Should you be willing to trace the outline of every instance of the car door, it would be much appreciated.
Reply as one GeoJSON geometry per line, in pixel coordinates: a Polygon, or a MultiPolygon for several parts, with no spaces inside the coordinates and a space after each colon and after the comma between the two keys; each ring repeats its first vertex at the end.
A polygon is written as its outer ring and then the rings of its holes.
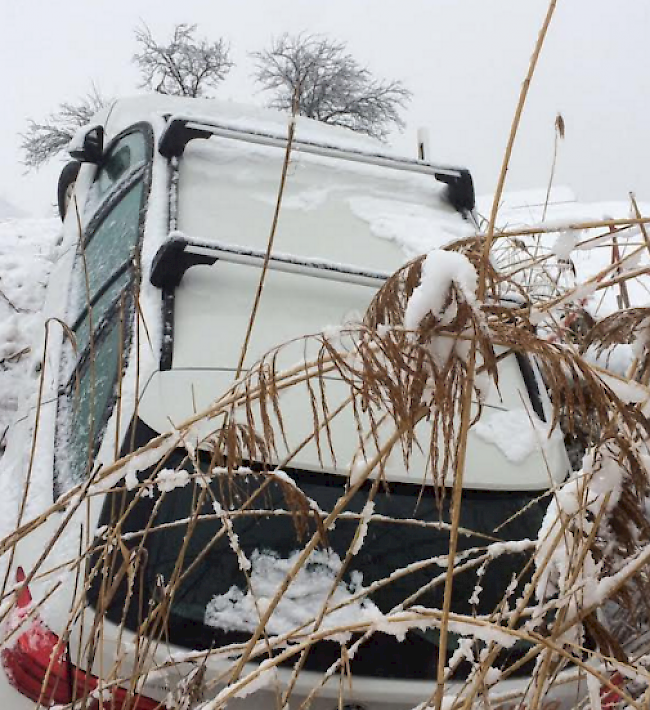
{"type": "Polygon", "coordinates": [[[121,410],[121,382],[131,344],[137,291],[139,287],[139,252],[150,184],[152,142],[151,129],[140,123],[117,137],[108,148],[90,189],[80,222],[88,225],[80,231],[67,315],[67,344],[61,376],[64,384],[59,400],[56,461],[55,495],[84,479],[92,469],[95,458],[107,434],[107,424],[117,404],[121,410]]]}

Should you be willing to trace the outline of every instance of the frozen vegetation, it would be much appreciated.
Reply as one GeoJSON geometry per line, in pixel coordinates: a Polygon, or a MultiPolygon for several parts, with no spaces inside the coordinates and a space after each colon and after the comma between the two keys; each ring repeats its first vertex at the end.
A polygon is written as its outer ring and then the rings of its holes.
{"type": "MultiPolygon", "coordinates": [[[[527,702],[542,701],[561,670],[572,679],[588,671],[591,710],[598,710],[598,693],[615,669],[628,679],[638,698],[648,678],[620,630],[642,639],[648,623],[645,612],[632,613],[648,589],[643,570],[650,555],[648,418],[650,369],[648,272],[650,241],[627,203],[584,205],[563,189],[552,191],[550,204],[534,193],[506,195],[489,257],[475,234],[484,230],[489,201],[478,202],[479,223],[460,219],[422,176],[407,176],[397,189],[376,166],[342,167],[326,186],[290,181],[282,215],[322,223],[330,212],[358,226],[378,253],[389,243],[400,247],[404,266],[385,283],[366,313],[297,340],[305,361],[285,371],[282,347],[264,356],[203,413],[193,399],[191,419],[173,422],[170,431],[145,449],[115,463],[116,443],[105,443],[91,482],[69,480],[54,515],[50,511],[52,472],[32,464],[27,445],[3,468],[2,532],[11,536],[16,518],[37,526],[66,520],[52,540],[48,563],[53,569],[29,581],[44,596],[37,617],[59,632],[69,611],[60,589],[91,560],[89,531],[81,538],[90,505],[117,485],[150,515],[143,523],[166,541],[150,548],[165,571],[154,578],[151,605],[196,593],[201,616],[188,619],[224,635],[225,641],[206,652],[193,647],[180,654],[165,642],[136,684],[159,678],[171,707],[188,708],[189,683],[200,664],[174,681],[171,669],[199,661],[224,671],[204,710],[273,686],[283,670],[291,687],[314,646],[325,640],[336,651],[322,672],[322,681],[349,673],[349,665],[375,643],[400,642],[448,651],[436,673],[457,693],[494,700],[510,681],[501,674],[510,651],[528,665],[527,702]],[[321,499],[304,492],[291,475],[292,456],[276,455],[289,430],[282,418],[289,390],[301,392],[319,461],[337,455],[332,371],[346,384],[355,452],[334,497],[313,485],[321,499]],[[192,537],[177,532],[198,522],[212,527],[200,546],[213,562],[188,590],[174,569],[192,537]],[[510,386],[498,363],[511,350],[533,357],[531,380],[545,383],[534,403],[510,386]],[[414,507],[390,514],[405,479],[390,479],[393,463],[421,468],[422,493],[414,507]],[[460,508],[459,471],[483,478],[478,490],[518,504],[503,514],[468,493],[460,508]],[[237,532],[247,517],[282,521],[281,555],[263,533],[252,543],[237,532]],[[207,424],[215,457],[207,467],[199,446],[207,424]],[[22,511],[20,465],[30,473],[30,503],[22,511]],[[255,472],[244,465],[285,459],[286,467],[255,472]],[[526,464],[533,456],[543,474],[533,487],[526,464]],[[532,527],[520,521],[541,504],[547,510],[532,527]],[[460,587],[463,606],[452,606],[448,591],[460,587]],[[512,558],[530,561],[523,580],[512,558]],[[443,544],[426,555],[421,549],[437,538],[443,544]],[[565,442],[573,468],[566,481],[565,442]],[[183,451],[183,464],[166,462],[183,451]]],[[[4,441],[36,406],[46,353],[43,294],[53,262],[72,258],[73,238],[59,246],[60,227],[56,221],[0,218],[0,434],[4,441]]],[[[184,206],[203,207],[200,187],[221,174],[224,215],[230,207],[243,226],[263,208],[272,213],[277,170],[269,168],[267,147],[223,145],[216,168],[204,142],[193,153],[199,181],[184,206]],[[258,208],[242,216],[241,193],[258,208]]],[[[119,383],[124,401],[157,366],[160,300],[147,278],[153,255],[166,237],[167,181],[150,197],[140,307],[144,314],[137,372],[131,363],[119,383]]],[[[96,543],[123,562],[128,585],[137,577],[139,529],[123,520],[96,530],[96,543]]],[[[245,128],[259,135],[268,127],[260,117],[231,105],[224,118],[225,129],[245,128]]],[[[374,140],[333,132],[343,147],[377,149],[374,140]]],[[[120,654],[139,663],[137,646],[129,635],[120,654]]],[[[306,125],[304,138],[319,140],[321,127],[306,125]]],[[[435,664],[429,657],[428,678],[433,681],[435,664]]],[[[342,264],[322,259],[334,271],[342,264]]],[[[284,118],[271,127],[285,131],[284,118]]],[[[115,412],[108,426],[120,426],[115,412]]]]}
{"type": "MultiPolygon", "coordinates": [[[[368,596],[373,587],[364,582],[362,573],[342,574],[342,559],[332,551],[316,549],[302,559],[299,550],[285,559],[261,548],[246,556],[232,527],[230,513],[215,502],[214,513],[222,520],[240,568],[248,577],[247,591],[235,585],[210,599],[205,609],[205,624],[230,632],[253,633],[266,614],[265,633],[284,649],[294,633],[330,636],[333,640],[348,644],[351,631],[386,634],[402,640],[415,629],[424,635],[441,626],[435,610],[415,605],[382,613],[368,596]],[[287,578],[292,579],[284,593],[280,589],[287,578]]],[[[597,533],[606,542],[610,535],[609,552],[587,550],[584,544],[596,518],[610,516],[620,502],[630,472],[621,462],[620,442],[615,439],[589,449],[570,480],[555,491],[540,530],[530,530],[530,537],[491,545],[482,554],[472,598],[477,606],[485,593],[481,577],[495,559],[532,550],[539,571],[525,631],[537,634],[551,610],[560,611],[567,627],[562,638],[566,644],[585,644],[581,609],[601,607],[647,557],[647,547],[640,546],[630,557],[611,554],[615,546],[613,528],[608,524],[597,533]],[[583,557],[577,570],[572,561],[577,553],[583,557]]],[[[622,203],[584,206],[564,191],[556,191],[544,222],[540,220],[543,205],[534,194],[509,195],[501,216],[503,232],[535,231],[526,226],[533,223],[540,233],[503,239],[492,251],[495,267],[509,271],[531,258],[524,277],[513,276],[510,282],[530,296],[534,318],[547,343],[561,343],[572,313],[586,313],[592,324],[617,312],[622,305],[620,288],[598,288],[605,279],[648,265],[648,254],[637,247],[644,241],[641,227],[630,227],[613,254],[611,241],[579,226],[585,221],[628,217],[630,207],[622,203]],[[613,270],[613,260],[623,262],[613,270]]],[[[36,401],[45,324],[41,313],[45,286],[53,261],[60,256],[60,225],[56,220],[0,219],[0,382],[3,394],[0,404],[0,426],[4,438],[22,404],[36,401]]],[[[393,199],[376,197],[373,204],[350,200],[351,211],[367,222],[377,239],[388,239],[401,245],[406,259],[425,250],[418,284],[404,305],[403,327],[418,332],[431,317],[442,328],[453,328],[465,306],[480,323],[483,319],[477,299],[478,271],[469,257],[443,247],[469,234],[441,224],[417,229],[430,218],[393,199]]],[[[562,435],[558,427],[541,421],[524,408],[489,412],[473,428],[476,437],[497,447],[511,463],[520,464],[535,450],[543,452],[562,435]]],[[[501,673],[497,666],[484,666],[490,644],[509,649],[517,641],[508,625],[492,624],[486,615],[472,619],[458,615],[448,621],[448,631],[458,642],[449,664],[472,663],[486,687],[499,687],[501,673]],[[473,646],[479,639],[484,644],[479,656],[473,646]]],[[[641,327],[639,335],[602,348],[595,342],[583,351],[587,361],[610,372],[601,372],[602,381],[622,402],[646,408],[649,396],[644,384],[629,377],[631,370],[644,356],[647,339],[641,327]]],[[[138,475],[171,448],[169,443],[132,461],[93,486],[92,493],[103,492],[123,479],[127,489],[137,491],[141,484],[138,475]]],[[[275,666],[267,661],[222,691],[217,698],[244,697],[274,682],[275,666]]],[[[204,482],[186,471],[163,468],[141,491],[144,497],[156,489],[162,494],[204,482]]],[[[453,351],[446,335],[427,345],[436,365],[443,368],[452,357],[467,366],[468,348],[460,342],[453,351]]],[[[285,208],[300,211],[316,210],[329,196],[325,191],[293,194],[285,208]]],[[[368,500],[359,518],[359,528],[350,555],[362,552],[369,524],[382,519],[368,500]]],[[[629,306],[644,307],[649,298],[644,273],[627,283],[625,294],[629,306]]],[[[370,459],[361,455],[350,469],[350,485],[357,488],[372,473],[370,459]]],[[[517,607],[515,581],[505,593],[513,615],[517,607]]],[[[325,337],[333,343],[343,337],[340,328],[330,328],[325,337]]],[[[296,487],[290,476],[278,470],[276,478],[288,487],[296,487]]],[[[442,582],[447,561],[427,560],[426,564],[439,567],[442,582]]],[[[18,505],[16,491],[3,502],[3,509],[18,505]]],[[[64,539],[58,553],[63,561],[72,553],[64,539]]],[[[624,670],[634,683],[643,684],[645,675],[624,670]]],[[[588,683],[594,709],[599,685],[588,683]]],[[[637,460],[644,465],[650,458],[639,445],[637,460]]],[[[323,517],[329,513],[310,500],[309,507],[323,517]]],[[[390,325],[384,324],[378,331],[392,338],[390,325]]],[[[397,576],[411,573],[415,567],[392,571],[397,576]]],[[[455,564],[471,559],[459,553],[455,564]]],[[[538,671],[545,661],[539,656],[538,671]]]]}

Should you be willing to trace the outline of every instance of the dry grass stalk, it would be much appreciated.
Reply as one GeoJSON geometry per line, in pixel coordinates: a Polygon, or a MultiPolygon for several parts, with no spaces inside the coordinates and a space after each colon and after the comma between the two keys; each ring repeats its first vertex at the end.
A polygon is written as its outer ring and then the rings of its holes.
{"type": "MultiPolygon", "coordinates": [[[[528,88],[556,3],[551,2],[521,94],[486,232],[446,247],[465,256],[480,276],[477,303],[469,303],[456,286],[449,286],[442,314],[429,313],[414,332],[404,329],[405,309],[422,278],[423,256],[398,269],[374,298],[361,323],[347,325],[335,338],[318,333],[273,349],[247,371],[209,408],[133,453],[100,467],[35,519],[23,522],[24,498],[17,530],[0,543],[0,552],[10,557],[21,538],[58,516],[53,538],[25,579],[48,589],[22,620],[28,624],[59,590],[61,573],[74,575],[81,593],[98,589],[98,611],[88,628],[84,593],[76,596],[60,637],[62,646],[82,627],[76,662],[103,654],[104,613],[124,595],[118,627],[133,639],[133,652],[119,651],[100,680],[101,691],[120,685],[136,696],[146,679],[184,666],[167,653],[171,609],[196,570],[217,554],[237,564],[255,609],[254,628],[242,639],[186,654],[183,679],[170,687],[169,706],[184,710],[202,702],[216,710],[281,664],[294,664],[289,685],[275,691],[279,708],[295,699],[298,676],[322,642],[337,640],[341,651],[300,704],[306,709],[329,679],[338,673],[340,701],[353,677],[355,657],[380,634],[436,633],[439,652],[429,705],[438,706],[454,681],[454,710],[491,702],[495,668],[506,677],[529,670],[528,708],[539,707],[563,668],[594,677],[601,686],[615,689],[631,708],[647,707],[647,691],[615,687],[609,673],[614,667],[647,688],[650,678],[644,666],[603,619],[603,610],[613,603],[634,617],[638,637],[648,628],[650,531],[645,502],[650,497],[648,395],[650,351],[646,334],[650,313],[646,307],[627,308],[602,319],[589,310],[570,260],[558,261],[542,237],[559,226],[497,230],[498,207],[528,88]],[[548,390],[552,407],[551,430],[560,426],[588,452],[581,474],[565,485],[548,487],[549,516],[539,538],[510,549],[507,526],[524,512],[516,511],[489,532],[461,526],[465,495],[463,475],[468,433],[482,410],[478,374],[499,388],[499,362],[512,353],[535,359],[548,390]],[[407,526],[450,538],[446,553],[402,566],[339,598],[370,525],[407,526]],[[351,525],[350,541],[319,603],[290,627],[274,633],[273,617],[315,553],[329,550],[334,526],[351,525]],[[291,522],[295,553],[283,568],[283,578],[270,596],[260,600],[255,584],[252,552],[237,531],[243,522],[272,519],[291,522]],[[336,424],[342,419],[352,424],[357,452],[346,486],[325,510],[292,477],[291,463],[311,444],[322,467],[348,465],[338,457],[336,424]],[[418,504],[434,497],[439,520],[423,520],[416,505],[410,517],[386,519],[371,508],[380,495],[396,490],[385,470],[391,455],[410,468],[417,451],[426,462],[418,504]],[[151,589],[151,606],[140,610],[136,629],[127,619],[128,601],[143,598],[149,543],[160,534],[180,536],[179,551],[165,578],[151,589]],[[480,609],[482,580],[503,557],[526,555],[511,584],[500,590],[494,608],[480,609]],[[407,581],[421,580],[375,617],[335,623],[336,613],[371,600],[407,581]],[[614,376],[586,359],[621,344],[636,344],[638,357],[628,378],[614,376]],[[160,484],[169,472],[186,475],[192,502],[186,518],[168,521],[159,514],[174,493],[160,484]],[[312,432],[295,442],[282,398],[295,392],[310,404],[312,432]],[[110,489],[116,507],[109,525],[91,540],[88,502],[110,489]],[[454,609],[456,581],[473,574],[477,601],[472,614],[454,609]],[[86,525],[76,553],[49,555],[80,520],[86,525]],[[286,349],[299,343],[310,356],[291,368],[280,367],[286,349]],[[207,524],[215,531],[202,550],[193,550],[193,534],[207,524]],[[346,388],[343,400],[333,402],[327,383],[333,377],[346,388]],[[131,529],[134,510],[147,506],[150,513],[143,528],[131,529]],[[516,640],[524,649],[515,660],[507,658],[509,640],[516,640]],[[464,655],[451,650],[451,639],[470,639],[464,655]],[[610,475],[620,482],[602,492],[597,485],[610,475]],[[370,507],[360,512],[351,508],[360,495],[370,507]],[[503,297],[516,293],[519,306],[504,305],[503,297]]],[[[629,264],[648,250],[646,223],[633,199],[635,218],[567,224],[565,230],[581,232],[574,249],[602,248],[612,252],[613,262],[586,281],[593,292],[625,291],[648,273],[648,267],[629,264]]],[[[79,705],[92,708],[97,694],[85,688],[79,705]]],[[[9,601],[16,591],[5,578],[1,602],[9,601]]],[[[9,628],[5,644],[21,631],[9,628]]],[[[285,180],[291,136],[282,174],[285,180]]],[[[281,187],[274,223],[281,211],[281,187]]]]}
{"type": "MultiPolygon", "coordinates": [[[[487,264],[495,235],[495,229],[498,210],[502,197],[508,170],[514,145],[530,86],[549,27],[556,8],[557,0],[550,1],[530,62],[527,74],[523,82],[504,155],[503,161],[494,196],[492,207],[486,232],[483,253],[483,265],[487,264]]],[[[478,295],[481,301],[485,294],[485,280],[481,271],[478,295]]]]}
{"type": "MultiPolygon", "coordinates": [[[[282,641],[264,632],[275,607],[314,549],[327,542],[327,531],[335,521],[344,519],[349,499],[395,448],[408,464],[414,446],[428,450],[429,476],[439,494],[444,496],[444,482],[459,465],[458,452],[451,442],[458,441],[462,394],[473,391],[468,379],[468,349],[474,345],[481,368],[497,383],[495,347],[534,356],[543,372],[554,404],[554,423],[563,415],[569,426],[584,419],[593,422],[595,444],[618,447],[629,481],[617,506],[606,514],[603,509],[586,535],[572,533],[576,544],[570,549],[578,570],[589,554],[602,561],[604,573],[615,573],[619,561],[637,553],[649,538],[647,522],[639,510],[649,488],[644,464],[637,454],[638,442],[647,439],[647,422],[643,412],[618,397],[609,378],[583,360],[578,348],[547,340],[529,321],[530,306],[514,310],[494,302],[471,308],[452,288],[446,305],[455,311],[453,320],[443,323],[432,316],[426,317],[415,335],[402,328],[405,307],[421,277],[422,257],[399,270],[374,299],[363,322],[342,332],[336,343],[319,334],[305,339],[317,346],[315,359],[284,372],[278,370],[280,349],[272,352],[253,368],[206,413],[198,414],[179,428],[179,439],[161,438],[148,447],[162,446],[162,461],[139,486],[134,499],[105,534],[105,545],[89,544],[71,566],[79,572],[103,550],[81,582],[89,586],[104,567],[114,568],[114,579],[137,579],[142,557],[122,545],[122,528],[133,508],[164,465],[164,454],[183,442],[195,424],[206,419],[215,422],[210,442],[212,465],[227,466],[225,497],[234,506],[227,518],[235,521],[240,514],[269,515],[267,510],[253,506],[264,497],[264,486],[251,497],[240,494],[236,470],[251,459],[262,463],[261,480],[271,480],[277,465],[279,444],[286,441],[280,391],[303,387],[313,403],[315,436],[324,435],[328,446],[320,447],[321,457],[336,445],[327,427],[350,406],[359,425],[359,447],[366,452],[367,464],[361,478],[327,515],[318,511],[296,487],[281,481],[287,512],[295,521],[297,543],[303,537],[309,540],[270,605],[260,611],[260,622],[249,642],[234,652],[238,660],[228,673],[229,692],[220,699],[221,704],[258,676],[254,673],[238,678],[248,660],[268,653],[282,641]],[[349,387],[349,396],[340,409],[329,409],[324,381],[333,372],[349,387]],[[394,430],[388,441],[376,425],[379,419],[361,417],[368,411],[385,412],[394,430]],[[601,526],[610,525],[620,547],[614,550],[599,537],[601,526]],[[445,341],[448,359],[436,359],[436,346],[445,341]],[[428,440],[414,430],[419,422],[428,422],[428,440]],[[244,412],[244,424],[231,418],[235,410],[244,412]]],[[[595,608],[566,622],[566,607],[561,607],[556,623],[547,629],[521,635],[533,644],[531,658],[539,648],[547,648],[546,661],[535,676],[535,692],[540,699],[566,659],[582,668],[581,654],[600,655],[579,646],[563,651],[556,641],[577,624],[584,623],[606,657],[619,646],[593,615],[595,608]]],[[[133,692],[137,692],[137,678],[150,672],[151,654],[165,642],[165,621],[174,592],[188,576],[180,557],[164,594],[143,623],[135,669],[129,670],[133,692]]],[[[616,342],[632,340],[644,326],[645,309],[633,309],[600,322],[583,343],[606,347],[616,342]]],[[[297,645],[276,658],[306,657],[313,644],[335,632],[318,628],[333,610],[325,602],[310,624],[302,624],[289,635],[297,645]]],[[[530,618],[531,588],[512,612],[471,622],[521,634],[521,619],[530,618]]],[[[71,504],[70,513],[99,485],[142,454],[136,453],[98,472],[90,484],[63,499],[57,510],[71,504]]],[[[647,584],[640,562],[611,591],[625,605],[647,584]]],[[[470,677],[462,705],[475,695],[486,693],[485,674],[500,652],[498,643],[470,677]]],[[[198,488],[197,508],[188,523],[183,549],[188,546],[192,530],[206,518],[200,502],[215,495],[209,487],[198,488]]],[[[437,612],[425,611],[440,627],[462,618],[444,607],[437,612]]],[[[463,562],[450,553],[452,575],[482,565],[484,558],[463,562]]],[[[99,615],[84,654],[101,647],[102,623],[99,615]]],[[[453,246],[478,265],[480,254],[475,241],[453,246]]],[[[505,276],[490,267],[486,271],[493,294],[506,282],[505,276]]],[[[188,456],[197,483],[209,474],[191,452],[188,456]]],[[[123,660],[103,681],[106,688],[122,681],[123,660]]],[[[357,644],[379,632],[361,623],[357,644]]],[[[551,549],[559,546],[573,523],[567,518],[551,549]]],[[[157,530],[153,522],[140,536],[136,551],[157,530]]],[[[348,554],[326,598],[331,597],[349,562],[348,554]]],[[[116,585],[102,591],[102,607],[108,606],[116,585]]],[[[44,580],[54,571],[40,568],[29,573],[44,580]]],[[[368,595],[395,580],[385,579],[363,592],[368,595]]],[[[71,613],[69,628],[83,610],[80,604],[71,613]]],[[[210,692],[197,680],[191,693],[210,692]]],[[[590,667],[586,670],[607,684],[607,677],[590,667]]],[[[224,528],[213,544],[228,536],[228,523],[224,528]]],[[[413,606],[419,595],[404,600],[406,609],[413,606]]],[[[544,560],[532,581],[544,573],[544,560]]],[[[340,668],[350,662],[344,650],[340,668]]],[[[457,518],[449,527],[460,534],[457,518]]],[[[445,662],[442,667],[446,680],[450,673],[445,662]]],[[[382,476],[375,476],[373,486],[379,486],[382,476]]],[[[421,610],[412,619],[422,620],[421,610]]],[[[214,653],[223,657],[226,648],[214,653]]],[[[446,572],[437,583],[447,581],[446,572]]]]}

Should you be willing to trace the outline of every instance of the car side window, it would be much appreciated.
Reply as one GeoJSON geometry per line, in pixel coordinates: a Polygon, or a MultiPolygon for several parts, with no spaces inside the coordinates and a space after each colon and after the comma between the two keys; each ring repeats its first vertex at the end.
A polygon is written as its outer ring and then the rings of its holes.
{"type": "Polygon", "coordinates": [[[117,140],[110,148],[98,169],[93,184],[89,193],[86,208],[86,213],[93,213],[110,193],[132,173],[144,164],[147,159],[147,142],[144,135],[139,130],[127,134],[117,140]]]}
{"type": "MultiPolygon", "coordinates": [[[[67,374],[63,373],[65,384],[59,400],[55,486],[55,497],[70,486],[82,481],[91,470],[112,411],[117,401],[121,375],[126,365],[133,327],[138,268],[138,252],[150,179],[148,164],[141,160],[133,169],[128,168],[122,179],[91,221],[87,234],[80,242],[75,263],[68,313],[70,343],[67,348],[67,374]]],[[[139,140],[147,147],[146,133],[138,132],[139,140]]],[[[95,180],[103,179],[100,171],[95,180]]]]}
{"type": "Polygon", "coordinates": [[[99,323],[97,309],[106,311],[113,299],[106,299],[107,292],[112,292],[116,281],[127,272],[134,255],[138,240],[140,219],[139,220],[144,186],[141,178],[124,194],[85,242],[75,275],[76,281],[77,302],[72,304],[71,314],[75,332],[81,319],[90,315],[95,324],[99,323]]]}
{"type": "Polygon", "coordinates": [[[120,344],[123,336],[120,319],[114,320],[98,334],[93,350],[93,357],[89,359],[70,382],[66,396],[68,401],[65,413],[69,432],[67,443],[67,455],[68,479],[72,484],[82,481],[92,465],[96,442],[105,425],[105,415],[111,406],[119,371],[123,365],[120,344]]]}

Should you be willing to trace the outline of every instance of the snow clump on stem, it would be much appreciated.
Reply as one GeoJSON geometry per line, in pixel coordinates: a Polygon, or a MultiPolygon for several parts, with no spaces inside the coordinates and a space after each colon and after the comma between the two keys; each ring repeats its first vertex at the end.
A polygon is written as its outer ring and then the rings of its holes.
{"type": "Polygon", "coordinates": [[[433,250],[428,254],[423,263],[419,285],[413,292],[407,304],[404,316],[404,326],[410,330],[416,330],[425,316],[430,313],[435,317],[444,321],[454,314],[445,314],[450,289],[454,286],[468,304],[476,305],[477,274],[475,269],[467,257],[459,253],[441,250],[433,250]]]}

